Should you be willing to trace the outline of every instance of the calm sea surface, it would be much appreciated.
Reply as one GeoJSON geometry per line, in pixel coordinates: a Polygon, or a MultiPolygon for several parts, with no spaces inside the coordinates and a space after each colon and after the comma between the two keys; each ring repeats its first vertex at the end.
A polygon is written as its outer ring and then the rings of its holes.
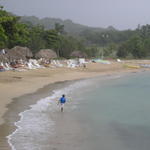
{"type": "Polygon", "coordinates": [[[87,132],[88,136],[86,143],[88,146],[88,150],[150,150],[150,73],[139,73],[137,74],[131,75],[119,78],[102,81],[97,80],[93,81],[94,85],[91,85],[92,88],[81,91],[79,97],[83,98],[80,105],[79,104],[78,115],[82,118],[81,123],[86,126],[88,124],[87,132]]]}
{"type": "Polygon", "coordinates": [[[55,92],[55,94],[50,98],[46,98],[40,101],[31,107],[31,109],[21,113],[21,120],[15,123],[18,129],[7,138],[13,150],[21,150],[18,148],[22,147],[22,150],[48,150],[87,150],[150,150],[150,72],[143,72],[143,73],[133,74],[121,77],[117,76],[114,77],[108,76],[104,79],[100,78],[92,79],[85,81],[81,81],[70,86],[55,92]],[[66,93],[69,101],[66,105],[64,114],[62,115],[56,103],[52,102],[50,107],[49,105],[50,99],[57,99],[62,93],[66,93]],[[65,129],[61,124],[66,122],[65,129]],[[78,126],[82,130],[78,131],[78,126]],[[54,140],[50,141],[54,136],[54,140]],[[76,136],[72,135],[76,134],[76,136]]]}

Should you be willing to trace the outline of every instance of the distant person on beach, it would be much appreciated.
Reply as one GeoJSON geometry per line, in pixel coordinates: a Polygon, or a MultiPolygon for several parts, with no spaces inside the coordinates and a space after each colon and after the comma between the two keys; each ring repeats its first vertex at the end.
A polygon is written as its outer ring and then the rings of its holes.
{"type": "Polygon", "coordinates": [[[86,68],[86,64],[84,62],[83,66],[84,70],[86,68]]]}
{"type": "Polygon", "coordinates": [[[62,113],[64,109],[64,104],[66,103],[66,99],[64,93],[61,98],[59,100],[58,104],[60,104],[61,110],[62,113]]]}

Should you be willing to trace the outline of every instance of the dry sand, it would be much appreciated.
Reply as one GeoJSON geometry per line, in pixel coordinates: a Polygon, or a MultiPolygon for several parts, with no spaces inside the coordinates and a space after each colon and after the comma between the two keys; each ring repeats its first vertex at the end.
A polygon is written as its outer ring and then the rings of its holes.
{"type": "MultiPolygon", "coordinates": [[[[127,68],[121,63],[113,62],[113,63],[109,65],[97,63],[91,63],[87,64],[87,67],[85,68],[80,67],[75,69],[65,68],[48,68],[33,70],[24,71],[20,72],[12,71],[0,72],[0,123],[1,125],[4,121],[2,117],[7,110],[7,106],[10,102],[11,104],[12,99],[28,93],[32,93],[46,85],[60,81],[72,80],[86,78],[93,77],[101,75],[106,75],[115,73],[126,72],[135,72],[141,70],[139,69],[127,68]]],[[[135,64],[139,63],[139,61],[128,61],[128,64],[135,64]]]]}

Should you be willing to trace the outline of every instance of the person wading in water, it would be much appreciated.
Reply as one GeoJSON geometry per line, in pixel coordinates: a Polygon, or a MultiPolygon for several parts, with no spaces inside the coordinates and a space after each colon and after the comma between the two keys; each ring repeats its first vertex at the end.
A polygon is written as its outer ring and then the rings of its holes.
{"type": "Polygon", "coordinates": [[[62,113],[64,110],[64,104],[66,103],[66,99],[64,93],[61,98],[59,100],[58,104],[60,104],[61,110],[62,113]]]}

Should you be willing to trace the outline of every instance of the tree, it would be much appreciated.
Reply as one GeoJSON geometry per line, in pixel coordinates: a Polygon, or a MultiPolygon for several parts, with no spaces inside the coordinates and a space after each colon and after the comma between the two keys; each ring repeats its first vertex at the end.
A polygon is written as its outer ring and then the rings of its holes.
{"type": "Polygon", "coordinates": [[[142,27],[137,29],[138,33],[141,37],[142,38],[150,38],[150,25],[146,25],[142,26],[142,27]]]}
{"type": "Polygon", "coordinates": [[[60,41],[59,36],[56,30],[46,30],[44,33],[44,39],[46,42],[46,46],[47,48],[51,48],[57,50],[59,47],[59,43],[60,41]]]}
{"type": "Polygon", "coordinates": [[[0,4],[0,10],[3,10],[4,6],[1,6],[0,4]]]}
{"type": "Polygon", "coordinates": [[[46,47],[46,40],[44,39],[45,31],[43,27],[41,26],[36,26],[32,28],[29,30],[30,38],[29,36],[30,39],[28,45],[29,49],[30,47],[33,52],[34,53],[35,53],[41,49],[47,48],[46,47]]]}
{"type": "Polygon", "coordinates": [[[129,51],[128,46],[126,42],[125,42],[120,45],[119,46],[117,52],[117,54],[116,54],[118,57],[125,58],[131,55],[131,53],[129,51]]]}
{"type": "Polygon", "coordinates": [[[99,57],[103,55],[103,49],[101,48],[99,48],[95,45],[88,47],[85,49],[86,54],[90,57],[99,57]]]}
{"type": "Polygon", "coordinates": [[[73,53],[73,51],[78,49],[78,47],[77,40],[71,36],[63,36],[63,35],[59,38],[61,39],[60,42],[61,40],[60,45],[60,56],[63,57],[68,58],[70,55],[72,51],[73,53]]]}
{"type": "Polygon", "coordinates": [[[126,57],[130,55],[132,55],[134,59],[135,58],[142,58],[146,56],[146,51],[144,49],[144,45],[143,41],[141,37],[136,35],[136,36],[133,37],[126,42],[121,45],[118,50],[117,55],[120,57],[126,57]]]}
{"type": "Polygon", "coordinates": [[[117,50],[118,48],[117,44],[112,43],[110,44],[105,48],[104,49],[104,56],[108,56],[114,58],[116,57],[117,50]]]}
{"type": "Polygon", "coordinates": [[[10,47],[11,43],[10,45],[11,42],[10,42],[12,38],[14,33],[15,33],[14,26],[17,19],[17,17],[12,16],[7,12],[6,11],[1,9],[0,12],[0,34],[1,32],[0,37],[0,41],[1,45],[10,47]]]}
{"type": "Polygon", "coordinates": [[[141,58],[145,56],[145,54],[143,50],[144,50],[144,47],[143,42],[141,37],[137,36],[136,36],[132,38],[127,42],[127,43],[129,51],[131,52],[134,58],[141,58]]]}
{"type": "Polygon", "coordinates": [[[8,38],[6,34],[5,35],[5,30],[3,28],[1,24],[0,25],[0,48],[5,48],[7,46],[7,42],[8,38]]]}
{"type": "Polygon", "coordinates": [[[58,24],[60,23],[55,23],[55,31],[56,29],[57,33],[62,34],[64,33],[64,25],[58,24]]]}
{"type": "Polygon", "coordinates": [[[25,24],[16,23],[15,26],[15,31],[17,32],[14,33],[12,41],[12,45],[17,45],[24,46],[28,45],[28,44],[30,40],[30,34],[29,30],[25,24]]]}

